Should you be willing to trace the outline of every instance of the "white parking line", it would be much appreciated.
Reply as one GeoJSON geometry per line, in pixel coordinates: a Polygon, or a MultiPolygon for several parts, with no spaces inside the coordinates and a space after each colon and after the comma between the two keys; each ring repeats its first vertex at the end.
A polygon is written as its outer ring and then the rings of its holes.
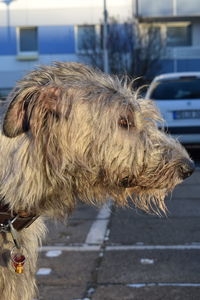
{"type": "Polygon", "coordinates": [[[36,275],[43,275],[41,276],[45,275],[49,275],[51,273],[52,269],[48,268],[41,268],[37,271],[36,275]]]}
{"type": "Polygon", "coordinates": [[[55,250],[51,250],[46,253],[46,256],[49,257],[57,257],[61,255],[62,253],[62,251],[57,249],[55,250]]]}
{"type": "Polygon", "coordinates": [[[198,244],[188,244],[186,245],[130,245],[108,246],[106,247],[106,251],[121,251],[138,250],[198,250],[200,249],[200,245],[198,244]]]}
{"type": "Polygon", "coordinates": [[[43,246],[40,248],[39,249],[40,252],[53,251],[64,251],[79,252],[86,251],[84,252],[93,251],[100,251],[100,245],[94,245],[80,244],[82,245],[59,246],[43,246]]]}
{"type": "MultiPolygon", "coordinates": [[[[107,246],[105,247],[105,251],[128,251],[149,250],[200,250],[200,244],[189,244],[187,245],[119,245],[107,246]]],[[[40,248],[39,249],[40,252],[51,251],[73,251],[77,252],[78,251],[82,252],[83,251],[99,251],[101,247],[101,245],[80,244],[80,245],[60,246],[44,246],[40,248]]]]}
{"type": "Polygon", "coordinates": [[[106,234],[107,228],[111,213],[111,208],[112,202],[110,201],[102,207],[96,219],[93,223],[86,238],[85,243],[85,244],[90,245],[101,245],[103,242],[106,234]]]}
{"type": "Polygon", "coordinates": [[[200,283],[137,283],[133,284],[128,284],[125,286],[134,288],[151,287],[157,287],[155,286],[162,287],[200,287],[200,283]]]}
{"type": "Polygon", "coordinates": [[[111,213],[111,211],[112,201],[108,201],[101,209],[98,214],[90,229],[86,238],[85,243],[76,245],[62,246],[42,246],[39,250],[40,252],[51,251],[76,251],[74,252],[81,251],[100,251],[101,246],[103,242],[107,237],[108,231],[107,233],[107,228],[111,213]]]}

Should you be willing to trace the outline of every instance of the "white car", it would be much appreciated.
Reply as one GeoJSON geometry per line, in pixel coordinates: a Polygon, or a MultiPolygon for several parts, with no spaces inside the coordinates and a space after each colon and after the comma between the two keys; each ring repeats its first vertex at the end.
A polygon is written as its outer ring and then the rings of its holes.
{"type": "Polygon", "coordinates": [[[145,98],[154,100],[159,108],[164,119],[166,121],[165,126],[168,132],[185,144],[200,144],[200,72],[181,72],[179,73],[170,73],[161,75],[154,78],[147,91],[145,98]]]}

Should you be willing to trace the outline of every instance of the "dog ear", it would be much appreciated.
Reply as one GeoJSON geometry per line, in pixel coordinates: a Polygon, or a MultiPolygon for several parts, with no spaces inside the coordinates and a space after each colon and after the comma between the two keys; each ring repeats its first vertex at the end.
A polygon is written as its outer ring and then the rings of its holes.
{"type": "Polygon", "coordinates": [[[12,100],[8,108],[4,118],[3,127],[3,133],[8,137],[13,138],[29,130],[31,126],[36,127],[38,121],[41,122],[41,118],[49,112],[50,112],[58,116],[61,114],[62,109],[59,101],[62,97],[62,91],[60,87],[56,87],[48,86],[42,87],[38,86],[36,87],[30,87],[23,90],[16,90],[12,93],[11,98],[12,100]]]}

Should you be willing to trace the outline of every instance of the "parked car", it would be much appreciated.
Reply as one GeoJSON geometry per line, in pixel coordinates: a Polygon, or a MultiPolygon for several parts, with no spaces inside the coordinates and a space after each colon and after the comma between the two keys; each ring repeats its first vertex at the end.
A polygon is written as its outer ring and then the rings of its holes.
{"type": "Polygon", "coordinates": [[[155,101],[160,110],[162,115],[166,122],[164,125],[167,131],[180,140],[184,144],[200,144],[200,72],[182,72],[178,73],[171,73],[165,74],[155,77],[149,87],[145,96],[146,99],[151,99],[155,101]]]}

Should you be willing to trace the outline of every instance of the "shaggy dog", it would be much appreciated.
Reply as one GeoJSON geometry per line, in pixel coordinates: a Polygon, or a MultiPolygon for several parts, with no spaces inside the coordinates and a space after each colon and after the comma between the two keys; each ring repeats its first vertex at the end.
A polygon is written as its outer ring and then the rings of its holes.
{"type": "Polygon", "coordinates": [[[103,204],[109,196],[116,204],[123,206],[127,204],[127,199],[132,200],[136,206],[148,212],[166,212],[164,197],[178,184],[184,179],[192,174],[194,166],[187,153],[179,143],[158,129],[158,124],[160,116],[153,102],[141,99],[128,83],[116,77],[112,77],[99,71],[78,63],[56,63],[55,65],[42,67],[25,76],[16,86],[8,98],[8,106],[2,114],[2,128],[0,138],[1,155],[0,166],[0,192],[1,196],[0,219],[1,232],[0,239],[1,249],[0,286],[1,300],[31,300],[35,292],[35,274],[38,246],[45,233],[45,227],[42,216],[48,216],[61,219],[72,212],[78,199],[91,204],[103,204]],[[23,273],[24,256],[28,256],[23,275],[18,273],[23,273]]]}

